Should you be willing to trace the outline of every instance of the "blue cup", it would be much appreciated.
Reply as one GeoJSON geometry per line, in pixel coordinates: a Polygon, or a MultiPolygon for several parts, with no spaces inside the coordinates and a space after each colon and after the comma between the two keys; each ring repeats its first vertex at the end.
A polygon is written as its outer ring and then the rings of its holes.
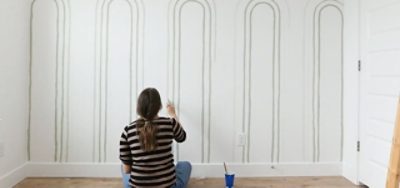
{"type": "Polygon", "coordinates": [[[227,188],[233,188],[234,184],[234,180],[235,176],[234,174],[225,174],[225,184],[227,188]]]}

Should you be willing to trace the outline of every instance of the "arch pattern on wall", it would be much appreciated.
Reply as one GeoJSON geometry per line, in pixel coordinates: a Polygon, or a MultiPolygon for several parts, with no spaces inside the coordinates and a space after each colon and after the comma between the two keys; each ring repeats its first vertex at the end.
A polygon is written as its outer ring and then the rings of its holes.
{"type": "MultiPolygon", "coordinates": [[[[168,82],[167,90],[168,98],[176,105],[179,115],[181,115],[181,80],[181,66],[182,26],[182,11],[188,4],[193,3],[200,6],[203,14],[202,21],[202,47],[201,54],[202,58],[201,79],[201,122],[199,123],[201,127],[201,148],[193,148],[196,149],[200,149],[201,153],[200,162],[210,162],[210,130],[211,122],[210,118],[211,110],[211,71],[214,54],[215,28],[215,14],[214,5],[212,0],[171,0],[169,7],[169,15],[168,19],[169,33],[169,54],[167,84],[168,82]]],[[[180,154],[180,147],[175,144],[175,154],[176,160],[179,160],[180,154]]]]}
{"type": "MultiPolygon", "coordinates": [[[[110,54],[109,51],[110,47],[109,42],[111,37],[109,33],[110,15],[110,8],[116,0],[98,0],[96,4],[95,37],[95,60],[94,67],[95,71],[94,78],[95,83],[94,94],[94,104],[93,108],[94,114],[93,128],[94,132],[93,137],[93,161],[102,162],[107,162],[107,153],[109,152],[107,146],[107,134],[108,125],[107,120],[110,115],[108,112],[109,97],[108,95],[109,68],[112,64],[109,59],[110,54]]],[[[129,120],[132,121],[136,118],[136,102],[137,94],[143,86],[143,44],[144,8],[141,0],[120,0],[128,4],[130,13],[129,24],[131,25],[129,33],[129,67],[130,65],[129,72],[129,93],[125,93],[129,98],[129,120]]],[[[127,121],[126,125],[130,123],[127,121]]]]}
{"type": "Polygon", "coordinates": [[[340,161],[342,160],[343,146],[343,79],[343,23],[344,25],[343,16],[343,5],[340,1],[334,0],[324,0],[315,5],[313,9],[312,22],[312,42],[313,40],[312,49],[312,90],[311,94],[312,100],[311,116],[312,126],[312,144],[313,142],[312,151],[313,151],[312,158],[313,162],[320,162],[321,148],[323,148],[321,141],[322,141],[321,134],[321,116],[323,115],[321,111],[321,75],[321,66],[323,65],[323,61],[321,59],[321,51],[325,50],[321,45],[321,35],[323,34],[321,30],[322,14],[329,8],[334,8],[340,16],[341,23],[340,27],[341,31],[340,35],[341,41],[340,40],[341,49],[338,55],[340,56],[340,80],[341,87],[340,96],[340,140],[340,161]]]}
{"type": "Polygon", "coordinates": [[[252,126],[251,105],[253,101],[251,97],[252,93],[252,79],[251,75],[252,65],[252,43],[254,39],[252,35],[253,24],[252,19],[254,10],[261,5],[265,5],[273,11],[273,41],[272,48],[273,50],[271,60],[272,58],[272,106],[271,104],[272,112],[271,116],[272,118],[272,132],[270,133],[271,139],[271,151],[267,151],[271,154],[270,161],[273,163],[279,162],[279,151],[280,145],[279,141],[280,137],[279,113],[280,109],[280,77],[281,31],[281,13],[279,5],[273,0],[251,0],[246,5],[244,9],[244,34],[243,38],[244,42],[242,67],[243,69],[243,77],[242,81],[243,86],[242,90],[242,108],[241,117],[242,132],[247,133],[247,140],[245,149],[244,149],[242,158],[243,162],[251,162],[250,158],[251,148],[251,141],[250,137],[252,126]]]}
{"type": "MultiPolygon", "coordinates": [[[[56,14],[55,22],[56,20],[56,44],[51,48],[55,48],[55,60],[54,59],[55,67],[54,73],[55,75],[55,80],[50,80],[54,82],[54,91],[55,95],[54,102],[54,127],[54,148],[48,148],[55,151],[47,151],[43,152],[46,155],[51,152],[55,152],[53,158],[54,162],[64,162],[68,161],[69,134],[68,113],[69,109],[68,105],[69,99],[68,93],[69,89],[69,55],[70,51],[69,47],[70,35],[70,6],[69,1],[65,2],[64,0],[55,0],[46,2],[50,3],[54,3],[56,14]]],[[[33,0],[30,5],[30,37],[29,48],[30,52],[29,61],[29,106],[28,129],[27,133],[28,141],[27,146],[28,160],[38,160],[31,155],[35,154],[42,154],[42,152],[37,151],[32,151],[32,147],[38,147],[42,148],[42,144],[47,144],[38,142],[36,146],[32,141],[31,135],[41,126],[43,126],[42,121],[35,124],[34,119],[36,119],[33,108],[36,107],[32,99],[33,91],[40,88],[33,88],[36,83],[34,83],[34,78],[35,74],[32,69],[40,63],[34,61],[34,29],[34,18],[36,14],[35,9],[38,0],[33,0]]],[[[51,127],[44,127],[48,130],[51,127]]]]}

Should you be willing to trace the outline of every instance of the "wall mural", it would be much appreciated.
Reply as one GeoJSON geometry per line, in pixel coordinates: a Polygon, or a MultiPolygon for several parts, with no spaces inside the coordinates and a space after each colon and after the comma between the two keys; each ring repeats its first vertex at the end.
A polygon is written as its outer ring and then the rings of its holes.
{"type": "Polygon", "coordinates": [[[321,69],[322,63],[324,63],[321,59],[321,51],[324,51],[321,48],[321,35],[324,33],[321,33],[321,27],[322,13],[328,9],[326,8],[333,8],[339,13],[341,21],[339,27],[342,33],[335,33],[340,35],[340,51],[338,51],[340,58],[340,95],[340,111],[340,143],[341,147],[340,151],[340,160],[342,160],[343,140],[343,112],[342,108],[343,104],[343,23],[344,25],[343,19],[342,4],[336,1],[323,1],[315,8],[314,17],[314,56],[315,57],[314,61],[313,78],[314,76],[313,85],[313,110],[313,119],[314,148],[314,161],[320,161],[321,149],[321,133],[321,119],[320,121],[321,113],[321,83],[321,69]]]}
{"type": "MultiPolygon", "coordinates": [[[[29,91],[30,95],[29,102],[28,147],[28,161],[32,158],[31,154],[33,150],[41,149],[46,150],[54,149],[53,161],[60,162],[68,160],[68,146],[69,136],[68,130],[69,125],[67,120],[68,116],[68,65],[69,57],[70,7],[68,1],[60,0],[47,1],[33,0],[31,4],[30,27],[30,86],[29,91]],[[34,18],[39,17],[39,13],[43,14],[48,12],[43,10],[37,10],[41,7],[49,8],[56,14],[48,18],[55,22],[50,22],[55,29],[53,34],[55,38],[52,48],[55,49],[53,56],[54,59],[47,59],[50,57],[39,57],[39,55],[46,55],[46,52],[40,51],[40,45],[49,41],[36,39],[35,36],[40,35],[36,27],[43,26],[36,23],[46,24],[46,20],[39,20],[34,18]],[[41,77],[39,72],[33,72],[42,63],[47,60],[47,63],[51,63],[54,69],[49,71],[50,74],[55,74],[51,77],[46,77],[54,80],[44,80],[45,78],[41,77]],[[44,139],[33,143],[32,135],[41,135],[40,130],[48,130],[50,127],[43,127],[46,125],[54,128],[53,140],[46,140],[52,142],[46,142],[44,139]],[[51,124],[48,119],[43,121],[43,116],[38,112],[42,110],[43,106],[41,106],[42,101],[53,106],[52,112],[46,111],[55,115],[51,124]],[[54,96],[52,103],[49,98],[38,97],[41,87],[46,87],[54,96]],[[50,7],[45,6],[44,2],[50,2],[50,7]],[[46,84],[35,82],[42,79],[46,84]],[[49,88],[49,83],[53,83],[53,87],[49,88]],[[54,146],[49,146],[53,141],[54,146]],[[35,148],[30,147],[35,144],[35,148]],[[48,146],[46,149],[42,146],[48,146]],[[40,6],[36,4],[40,2],[40,6]]],[[[44,18],[42,14],[40,18],[44,18]]]]}
{"type": "MultiPolygon", "coordinates": [[[[81,162],[79,155],[69,153],[90,148],[84,162],[118,162],[118,150],[117,143],[123,126],[136,119],[136,97],[142,89],[156,82],[166,91],[167,98],[176,105],[181,120],[190,136],[185,143],[174,146],[176,160],[189,160],[195,163],[211,163],[228,155],[232,162],[272,164],[290,162],[337,162],[342,160],[343,138],[343,4],[336,0],[308,0],[288,2],[283,0],[238,0],[229,4],[211,0],[173,0],[166,2],[143,2],[139,0],[91,0],[84,3],[73,0],[33,0],[31,4],[30,31],[30,71],[28,145],[28,160],[36,162],[81,162]],[[88,15],[93,35],[93,44],[86,41],[93,48],[92,67],[81,72],[93,72],[89,83],[93,88],[86,92],[88,109],[83,116],[90,117],[89,132],[76,134],[80,127],[70,123],[79,121],[79,116],[70,117],[70,110],[78,107],[70,105],[70,98],[77,104],[82,98],[74,96],[76,80],[70,82],[70,75],[80,78],[76,70],[83,67],[75,66],[70,73],[70,63],[83,55],[73,51],[75,59],[71,59],[70,41],[87,31],[70,25],[80,21],[76,15],[88,15]],[[222,96],[233,100],[224,107],[238,113],[227,114],[213,108],[222,96]],[[237,48],[239,58],[236,67],[234,63],[229,68],[221,67],[228,59],[237,48]],[[294,87],[287,78],[295,73],[290,79],[302,80],[298,93],[288,93],[288,88],[294,87]],[[248,134],[243,146],[226,146],[235,144],[237,133],[248,134]],[[285,119],[288,112],[302,114],[303,122],[285,119]],[[303,100],[291,111],[291,106],[284,100],[290,97],[303,100]],[[155,64],[157,69],[167,69],[162,76],[148,74],[155,64]],[[214,149],[214,144],[210,141],[221,134],[226,140],[214,149]],[[220,84],[235,82],[232,87],[223,87],[225,91],[218,91],[220,84]],[[302,64],[302,70],[288,70],[295,64],[302,64]],[[294,142],[303,148],[290,152],[294,142]],[[76,139],[86,136],[82,147],[76,139]],[[290,132],[293,125],[303,132],[290,132]],[[305,49],[290,48],[292,43],[305,49]],[[219,116],[238,116],[219,120],[219,116]],[[229,39],[235,45],[225,45],[229,39]],[[299,10],[290,12],[289,6],[299,10]],[[302,51],[289,58],[294,51],[302,51]],[[305,24],[294,24],[301,19],[305,24]],[[304,35],[294,31],[304,30],[304,35]],[[163,29],[154,33],[154,28],[163,29]],[[291,135],[297,135],[293,141],[291,135]],[[150,56],[157,56],[154,61],[150,56]],[[153,38],[162,39],[156,42],[153,38]],[[290,154],[297,157],[286,157],[290,154]],[[83,12],[89,9],[93,12],[83,12]],[[231,28],[235,31],[227,32],[231,28]]],[[[78,40],[73,40],[74,47],[80,48],[78,40]]]]}
{"type": "MultiPolygon", "coordinates": [[[[109,130],[109,119],[113,118],[109,111],[110,100],[109,96],[113,90],[108,89],[114,85],[110,80],[110,68],[125,60],[115,58],[111,60],[110,56],[115,55],[110,53],[110,42],[113,38],[128,41],[128,53],[127,60],[129,64],[127,68],[129,78],[120,78],[115,84],[120,84],[129,79],[128,83],[125,83],[126,88],[130,88],[128,92],[124,94],[117,94],[116,98],[125,97],[125,103],[129,105],[129,110],[128,117],[124,117],[125,121],[118,123],[126,125],[136,118],[136,102],[137,94],[142,86],[143,82],[142,74],[139,74],[141,66],[139,64],[143,62],[140,58],[141,54],[143,36],[141,31],[143,22],[143,9],[140,0],[124,0],[124,6],[128,7],[129,13],[129,19],[118,18],[124,21],[122,23],[130,26],[127,28],[118,28],[123,30],[127,29],[128,36],[118,35],[109,36],[111,31],[110,22],[117,20],[111,20],[110,11],[115,0],[99,0],[96,4],[96,27],[95,34],[96,38],[95,75],[94,108],[95,114],[93,123],[93,130],[95,130],[93,137],[93,161],[107,162],[107,145],[108,135],[111,130],[109,130]]],[[[118,49],[113,51],[122,57],[125,54],[119,54],[118,49]]],[[[116,25],[117,28],[122,25],[116,25]]],[[[114,134],[121,134],[117,132],[114,134]]]]}
{"type": "Polygon", "coordinates": [[[313,54],[307,63],[312,62],[310,66],[311,71],[308,78],[311,82],[311,92],[305,95],[311,97],[311,107],[307,110],[311,110],[309,123],[312,125],[312,161],[316,162],[328,160],[342,160],[343,140],[343,73],[343,8],[343,4],[335,0],[326,0],[324,1],[315,1],[312,13],[308,18],[312,17],[312,51],[309,52],[313,54]],[[335,141],[335,145],[327,144],[325,140],[329,138],[335,141]],[[339,152],[333,155],[328,155],[329,150],[334,150],[339,152]],[[321,153],[325,153],[324,159],[321,159],[321,153]]]}
{"type": "MultiPolygon", "coordinates": [[[[181,104],[185,102],[182,96],[185,95],[191,94],[189,90],[183,91],[181,81],[183,76],[181,72],[184,71],[181,67],[192,62],[182,57],[182,45],[193,45],[182,40],[182,34],[187,34],[181,29],[185,26],[182,25],[183,11],[190,5],[197,5],[197,7],[189,7],[193,9],[200,9],[201,17],[200,37],[201,37],[200,47],[195,49],[200,54],[196,54],[201,60],[199,68],[197,71],[201,72],[201,77],[196,89],[201,93],[199,103],[195,104],[200,110],[199,117],[200,122],[193,122],[194,124],[199,123],[200,129],[200,135],[196,135],[194,139],[190,138],[180,147],[185,147],[185,151],[181,150],[179,145],[175,146],[177,161],[181,155],[191,155],[193,146],[194,145],[200,152],[195,160],[202,163],[210,161],[210,129],[211,123],[210,118],[211,110],[210,106],[211,88],[211,72],[213,52],[214,34],[214,14],[213,3],[206,0],[177,0],[175,1],[171,1],[169,22],[170,32],[169,36],[170,40],[169,52],[170,56],[168,76],[168,98],[172,99],[178,110],[178,116],[182,118],[182,122],[184,125],[186,120],[190,126],[190,120],[185,118],[184,112],[185,110],[181,104]],[[195,139],[199,139],[199,144],[195,139]]],[[[191,27],[185,31],[192,33],[191,27]]],[[[186,131],[191,131],[191,129],[186,131]]]]}
{"type": "MultiPolygon", "coordinates": [[[[253,99],[253,92],[258,92],[254,90],[261,89],[252,87],[253,84],[258,85],[252,81],[253,76],[252,73],[252,62],[256,60],[253,51],[254,46],[253,45],[257,40],[253,35],[253,29],[256,29],[253,23],[254,12],[258,7],[261,11],[261,5],[266,5],[264,8],[272,10],[272,21],[270,26],[273,32],[267,33],[272,35],[271,54],[266,63],[270,63],[271,65],[270,75],[267,74],[263,75],[273,77],[268,81],[271,81],[270,88],[264,88],[271,92],[270,95],[271,99],[269,104],[262,104],[271,108],[271,121],[261,126],[271,126],[270,133],[264,133],[266,134],[270,134],[270,144],[269,152],[271,156],[265,161],[275,162],[279,162],[279,127],[279,117],[280,73],[280,51],[281,19],[279,6],[272,0],[251,0],[246,6],[244,16],[245,14],[244,25],[244,41],[245,39],[243,66],[244,75],[243,82],[244,87],[243,90],[242,125],[242,131],[252,135],[252,126],[255,126],[253,120],[262,117],[256,117],[252,116],[252,105],[257,105],[257,104],[261,98],[253,99]]],[[[251,161],[250,157],[253,141],[249,135],[247,138],[247,146],[245,151],[246,155],[243,159],[247,162],[251,161]]],[[[264,124],[264,122],[259,121],[255,124],[264,124]]],[[[260,144],[265,146],[265,143],[258,143],[260,144]]]]}

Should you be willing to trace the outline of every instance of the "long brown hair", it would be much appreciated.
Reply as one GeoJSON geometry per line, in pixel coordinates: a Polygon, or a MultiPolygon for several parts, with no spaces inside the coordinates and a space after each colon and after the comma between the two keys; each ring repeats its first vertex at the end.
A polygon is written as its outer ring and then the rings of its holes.
{"type": "Polygon", "coordinates": [[[156,149],[158,144],[156,139],[157,131],[157,126],[154,126],[153,122],[152,122],[157,115],[159,111],[162,107],[161,99],[158,91],[154,88],[147,88],[142,91],[138,98],[137,107],[137,112],[140,118],[137,122],[137,129],[139,133],[139,140],[141,144],[141,148],[145,151],[152,151],[156,149]]]}

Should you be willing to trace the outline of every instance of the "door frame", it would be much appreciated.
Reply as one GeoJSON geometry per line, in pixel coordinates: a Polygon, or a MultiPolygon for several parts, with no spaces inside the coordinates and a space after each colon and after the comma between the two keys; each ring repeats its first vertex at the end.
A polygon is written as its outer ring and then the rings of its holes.
{"type": "Polygon", "coordinates": [[[344,129],[343,134],[343,152],[342,171],[342,175],[353,183],[359,185],[360,183],[360,152],[358,151],[361,133],[360,120],[362,87],[361,83],[362,75],[361,42],[361,0],[357,0],[353,1],[344,1],[344,23],[345,21],[344,30],[344,62],[343,69],[344,73],[343,92],[343,125],[344,129]]]}

